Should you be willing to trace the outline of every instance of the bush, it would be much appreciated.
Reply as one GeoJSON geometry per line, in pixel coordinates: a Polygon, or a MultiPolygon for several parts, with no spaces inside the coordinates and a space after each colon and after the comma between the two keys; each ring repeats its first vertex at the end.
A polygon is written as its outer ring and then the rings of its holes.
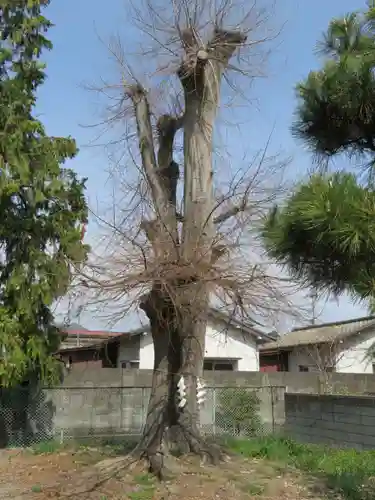
{"type": "Polygon", "coordinates": [[[236,436],[253,436],[258,433],[262,425],[259,413],[260,400],[255,392],[240,388],[236,389],[224,389],[220,391],[218,405],[216,412],[216,421],[218,426],[226,433],[236,436]]]}

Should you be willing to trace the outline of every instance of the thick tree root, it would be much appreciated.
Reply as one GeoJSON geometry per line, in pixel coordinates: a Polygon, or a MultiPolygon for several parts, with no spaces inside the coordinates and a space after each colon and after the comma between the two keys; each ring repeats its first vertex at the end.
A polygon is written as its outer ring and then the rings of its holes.
{"type": "Polygon", "coordinates": [[[149,466],[149,472],[156,476],[159,480],[163,481],[167,479],[173,472],[167,464],[170,460],[170,456],[179,457],[189,455],[189,454],[199,456],[204,462],[213,465],[218,465],[223,458],[223,454],[219,446],[207,442],[200,436],[178,424],[164,433],[162,442],[157,443],[144,441],[137,450],[140,452],[140,457],[146,460],[149,466]]]}

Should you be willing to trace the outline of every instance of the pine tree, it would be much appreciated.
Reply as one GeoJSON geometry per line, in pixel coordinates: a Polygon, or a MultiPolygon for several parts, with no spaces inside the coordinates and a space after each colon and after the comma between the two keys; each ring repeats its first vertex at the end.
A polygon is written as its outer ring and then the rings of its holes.
{"type": "Polygon", "coordinates": [[[0,242],[1,248],[0,277],[0,382],[2,386],[13,385],[23,380],[32,372],[37,373],[46,382],[56,373],[56,363],[52,355],[59,343],[51,307],[57,299],[65,294],[71,278],[72,265],[84,261],[88,248],[81,242],[81,229],[87,218],[87,207],[84,194],[85,180],[80,180],[72,169],[63,166],[64,162],[78,154],[74,139],[48,136],[43,125],[35,116],[36,92],[45,79],[44,65],[39,61],[42,51],[51,49],[52,45],[45,35],[51,24],[41,13],[48,2],[44,0],[3,0],[0,4],[0,211],[0,242]]]}
{"type": "Polygon", "coordinates": [[[299,102],[293,132],[309,146],[318,159],[325,161],[329,159],[355,155],[363,167],[353,172],[342,170],[332,173],[326,168],[320,169],[307,180],[301,183],[281,207],[275,207],[266,221],[263,234],[267,250],[280,264],[286,265],[293,275],[304,283],[323,291],[331,291],[337,294],[347,291],[359,299],[370,299],[375,296],[375,187],[374,183],[375,141],[375,5],[372,0],[365,13],[351,13],[340,19],[332,20],[320,48],[327,58],[321,71],[310,72],[306,80],[297,86],[299,102]]]}

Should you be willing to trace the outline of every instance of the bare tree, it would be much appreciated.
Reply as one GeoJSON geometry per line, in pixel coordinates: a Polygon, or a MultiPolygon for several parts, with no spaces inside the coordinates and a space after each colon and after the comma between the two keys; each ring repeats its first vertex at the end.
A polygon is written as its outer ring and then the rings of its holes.
{"type": "Polygon", "coordinates": [[[324,392],[332,392],[333,388],[332,383],[332,375],[341,361],[345,360],[345,367],[349,368],[352,364],[346,356],[346,348],[341,339],[332,339],[323,343],[310,344],[302,347],[296,350],[297,359],[300,358],[303,364],[305,359],[306,361],[308,370],[317,373],[319,373],[322,384],[322,388],[324,392]]]}
{"type": "Polygon", "coordinates": [[[261,152],[248,168],[226,175],[222,187],[214,173],[219,168],[214,161],[214,126],[220,102],[223,81],[238,94],[242,77],[254,76],[255,53],[259,43],[267,41],[267,36],[257,41],[255,35],[260,23],[255,3],[244,13],[244,4],[236,7],[228,1],[207,3],[198,1],[171,0],[170,9],[158,8],[150,1],[146,10],[135,9],[135,19],[155,45],[148,52],[152,62],[157,52],[161,55],[161,66],[169,72],[169,85],[164,87],[164,102],[169,102],[169,111],[159,114],[151,94],[130,69],[118,42],[110,48],[123,72],[122,86],[103,85],[101,92],[107,95],[120,87],[121,95],[112,107],[112,115],[105,124],[120,122],[127,132],[117,144],[128,144],[127,155],[138,169],[137,179],[121,172],[122,195],[127,207],[121,210],[116,200],[111,220],[99,219],[111,230],[110,247],[114,252],[104,260],[93,259],[88,269],[80,274],[82,284],[98,292],[95,303],[117,303],[125,298],[130,305],[139,304],[150,322],[154,349],[154,371],[151,395],[143,438],[139,449],[148,460],[152,471],[162,478],[164,465],[165,442],[176,441],[182,451],[203,455],[215,462],[221,457],[219,451],[206,443],[199,433],[199,411],[196,394],[198,378],[202,377],[207,311],[213,297],[236,314],[251,311],[252,319],[260,322],[267,316],[274,316],[289,309],[290,283],[271,272],[255,232],[258,223],[280,193],[282,165],[261,152]],[[177,385],[182,376],[186,386],[186,405],[178,406],[177,385]],[[243,12],[242,23],[233,22],[233,12],[243,12]],[[227,80],[228,71],[236,72],[240,79],[227,80]],[[135,138],[138,145],[139,161],[130,140],[135,138]],[[177,136],[182,131],[182,145],[180,154],[177,136]],[[163,63],[166,54],[170,64],[163,63]],[[167,96],[173,91],[173,99],[167,96]]]}
{"type": "Polygon", "coordinates": [[[337,344],[334,340],[326,343],[309,344],[296,349],[296,354],[300,359],[305,360],[311,370],[315,372],[324,373],[329,373],[334,370],[338,360],[339,353],[337,348],[337,344]]]}

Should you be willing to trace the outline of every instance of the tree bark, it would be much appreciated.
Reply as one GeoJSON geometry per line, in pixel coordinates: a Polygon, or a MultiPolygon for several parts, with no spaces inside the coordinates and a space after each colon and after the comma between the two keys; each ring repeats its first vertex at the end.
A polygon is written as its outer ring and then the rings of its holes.
{"type": "Polygon", "coordinates": [[[178,311],[172,305],[170,300],[155,287],[141,306],[145,311],[150,321],[152,337],[154,345],[154,368],[151,392],[145,426],[140,447],[142,456],[148,460],[151,472],[161,479],[166,477],[165,457],[171,452],[177,454],[195,453],[201,456],[208,456],[211,461],[217,462],[219,458],[219,452],[214,448],[209,447],[200,436],[199,425],[199,410],[197,402],[197,376],[201,377],[203,354],[198,340],[204,336],[206,325],[197,315],[195,309],[195,302],[183,309],[183,317],[179,317],[182,310],[178,311]],[[186,384],[186,406],[182,408],[178,407],[179,400],[177,390],[177,383],[182,375],[186,384]]]}

